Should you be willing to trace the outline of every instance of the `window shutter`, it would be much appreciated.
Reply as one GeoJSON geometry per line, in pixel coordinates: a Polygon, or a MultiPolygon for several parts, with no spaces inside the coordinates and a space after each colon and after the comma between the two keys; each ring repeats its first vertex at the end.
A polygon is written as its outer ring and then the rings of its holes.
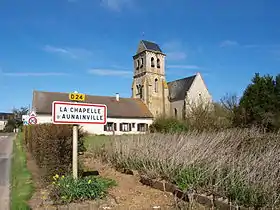
{"type": "Polygon", "coordinates": [[[104,131],[107,131],[107,125],[104,125],[104,131]]]}
{"type": "Polygon", "coordinates": [[[129,127],[129,131],[132,131],[132,126],[130,122],[129,127]]]}
{"type": "Polygon", "coordinates": [[[149,128],[148,124],[145,124],[145,131],[148,131],[149,129],[149,128]]]}
{"type": "Polygon", "coordinates": [[[120,123],[120,131],[124,130],[122,128],[122,123],[120,123]]]}
{"type": "Polygon", "coordinates": [[[117,131],[117,125],[118,124],[114,123],[114,131],[117,131]]]}
{"type": "Polygon", "coordinates": [[[137,124],[137,131],[140,131],[140,124],[137,124]]]}

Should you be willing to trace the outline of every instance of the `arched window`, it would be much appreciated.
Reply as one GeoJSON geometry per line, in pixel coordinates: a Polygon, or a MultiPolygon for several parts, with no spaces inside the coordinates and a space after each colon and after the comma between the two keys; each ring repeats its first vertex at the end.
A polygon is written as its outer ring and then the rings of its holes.
{"type": "Polygon", "coordinates": [[[137,61],[137,65],[136,69],[139,69],[140,63],[138,59],[137,61]]]}
{"type": "Polygon", "coordinates": [[[157,68],[160,68],[160,59],[157,59],[157,68]]]}
{"type": "Polygon", "coordinates": [[[177,116],[178,112],[177,114],[177,110],[178,109],[174,108],[174,115],[177,120],[177,116]]]}
{"type": "Polygon", "coordinates": [[[155,66],[154,61],[154,57],[152,57],[151,60],[151,67],[154,67],[155,66]]]}
{"type": "Polygon", "coordinates": [[[156,77],[154,84],[154,88],[155,92],[158,92],[158,79],[156,77]]]}
{"type": "Polygon", "coordinates": [[[141,64],[140,68],[142,68],[144,64],[144,60],[145,59],[141,58],[141,64]]]}

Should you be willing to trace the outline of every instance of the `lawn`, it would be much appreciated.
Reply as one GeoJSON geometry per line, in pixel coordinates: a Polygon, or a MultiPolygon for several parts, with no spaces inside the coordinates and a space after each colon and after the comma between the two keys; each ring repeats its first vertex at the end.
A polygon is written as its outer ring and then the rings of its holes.
{"type": "Polygon", "coordinates": [[[31,198],[34,188],[31,177],[31,173],[28,171],[26,163],[26,154],[24,149],[22,146],[22,142],[23,138],[22,133],[19,133],[13,145],[13,156],[11,170],[11,209],[14,210],[19,210],[17,209],[25,210],[30,209],[27,203],[30,198],[31,198]]]}
{"type": "Polygon", "coordinates": [[[84,140],[85,147],[86,147],[88,151],[92,151],[99,150],[103,146],[108,143],[109,143],[111,138],[110,136],[100,135],[88,135],[90,136],[86,136],[84,140]]]}

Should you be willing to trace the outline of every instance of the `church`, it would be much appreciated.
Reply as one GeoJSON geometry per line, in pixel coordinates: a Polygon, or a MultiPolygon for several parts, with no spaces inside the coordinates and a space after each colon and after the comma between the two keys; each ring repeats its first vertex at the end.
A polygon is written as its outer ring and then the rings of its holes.
{"type": "MultiPolygon", "coordinates": [[[[189,105],[193,103],[203,102],[207,103],[212,102],[212,98],[200,73],[184,78],[173,81],[167,82],[165,74],[165,56],[158,44],[145,40],[141,40],[138,46],[136,53],[133,57],[134,67],[134,73],[132,83],[132,96],[129,98],[122,98],[118,92],[115,96],[100,96],[86,95],[86,103],[103,104],[107,106],[107,125],[82,125],[84,130],[92,134],[118,135],[125,134],[137,134],[147,132],[154,119],[161,116],[171,116],[180,119],[184,118],[189,105]]],[[[33,94],[32,109],[37,113],[37,123],[52,123],[52,101],[71,101],[67,98],[69,93],[38,91],[34,90],[33,94]]]]}

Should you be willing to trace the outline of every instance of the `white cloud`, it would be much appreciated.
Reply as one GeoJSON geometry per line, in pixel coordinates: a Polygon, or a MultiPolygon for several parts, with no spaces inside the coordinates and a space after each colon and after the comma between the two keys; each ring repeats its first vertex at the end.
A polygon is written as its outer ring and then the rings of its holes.
{"type": "Polygon", "coordinates": [[[131,71],[122,70],[106,69],[90,69],[88,72],[88,73],[101,76],[110,76],[127,77],[131,77],[133,72],[131,71]]]}
{"type": "Polygon", "coordinates": [[[168,65],[167,68],[182,69],[200,69],[202,68],[196,65],[168,65]]]}
{"type": "Polygon", "coordinates": [[[6,76],[17,77],[28,77],[30,76],[35,77],[52,76],[64,76],[68,75],[68,74],[60,72],[9,72],[11,73],[6,72],[2,72],[2,75],[6,76]]]}
{"type": "Polygon", "coordinates": [[[177,61],[180,60],[185,60],[187,58],[187,54],[184,49],[183,44],[179,41],[173,40],[168,42],[167,42],[162,45],[162,48],[165,53],[166,53],[167,57],[166,59],[169,60],[177,61]]]}
{"type": "Polygon", "coordinates": [[[44,51],[51,53],[67,56],[72,58],[75,59],[88,57],[92,55],[92,52],[88,50],[84,49],[76,48],[67,48],[55,47],[50,45],[46,45],[43,49],[44,49],[44,51]]]}
{"type": "Polygon", "coordinates": [[[239,46],[239,43],[237,41],[229,40],[224,40],[226,41],[222,41],[220,44],[220,47],[226,47],[235,46],[239,46]]]}
{"type": "Polygon", "coordinates": [[[101,0],[101,5],[110,9],[114,11],[120,11],[125,7],[131,7],[135,1],[136,0],[101,0]]]}

